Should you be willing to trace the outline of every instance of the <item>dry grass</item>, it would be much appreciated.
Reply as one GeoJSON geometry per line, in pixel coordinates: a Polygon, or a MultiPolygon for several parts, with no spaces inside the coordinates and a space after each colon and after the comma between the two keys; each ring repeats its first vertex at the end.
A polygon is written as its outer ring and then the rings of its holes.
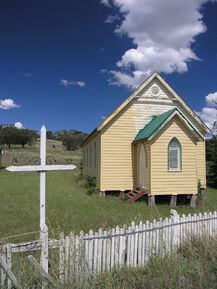
{"type": "MultiPolygon", "coordinates": [[[[56,281],[57,289],[145,289],[213,289],[217,288],[217,239],[213,238],[205,238],[201,240],[195,238],[185,243],[177,252],[162,257],[158,256],[153,257],[143,268],[127,268],[119,269],[108,272],[100,273],[90,277],[85,277],[82,275],[73,276],[68,283],[60,284],[58,280],[58,255],[53,254],[50,259],[52,266],[49,273],[56,281]]],[[[29,264],[25,255],[19,256],[13,264],[13,269],[23,288],[41,288],[41,279],[32,266],[29,264]]],[[[49,288],[53,288],[52,284],[49,288]]]]}

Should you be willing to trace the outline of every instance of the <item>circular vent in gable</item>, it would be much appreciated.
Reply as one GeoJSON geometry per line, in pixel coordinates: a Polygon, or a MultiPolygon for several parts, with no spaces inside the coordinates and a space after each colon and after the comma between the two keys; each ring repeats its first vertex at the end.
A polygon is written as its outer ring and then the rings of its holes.
{"type": "Polygon", "coordinates": [[[156,97],[159,95],[160,91],[159,87],[157,85],[153,85],[151,88],[151,94],[156,97]]]}

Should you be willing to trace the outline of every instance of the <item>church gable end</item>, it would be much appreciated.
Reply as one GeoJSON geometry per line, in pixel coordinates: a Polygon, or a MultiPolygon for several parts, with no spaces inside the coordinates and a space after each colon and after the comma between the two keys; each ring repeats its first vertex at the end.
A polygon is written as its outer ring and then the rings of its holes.
{"type": "Polygon", "coordinates": [[[157,101],[162,100],[167,101],[171,103],[173,102],[172,99],[174,99],[170,92],[166,89],[164,85],[156,78],[154,78],[151,82],[140,91],[139,90],[138,96],[140,100],[152,100],[156,102],[157,101]]]}

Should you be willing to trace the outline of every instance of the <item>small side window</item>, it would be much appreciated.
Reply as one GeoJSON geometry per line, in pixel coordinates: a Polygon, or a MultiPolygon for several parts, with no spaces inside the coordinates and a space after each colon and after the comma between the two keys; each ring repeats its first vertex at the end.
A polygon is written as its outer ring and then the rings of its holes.
{"type": "Polygon", "coordinates": [[[92,144],[90,144],[90,167],[92,167],[92,144]]]}
{"type": "Polygon", "coordinates": [[[96,142],[94,142],[94,164],[96,168],[96,161],[97,163],[96,154],[96,142]]]}
{"type": "Polygon", "coordinates": [[[182,150],[181,145],[177,138],[173,138],[169,143],[168,148],[168,167],[169,171],[178,171],[182,169],[181,148],[182,150]]]}

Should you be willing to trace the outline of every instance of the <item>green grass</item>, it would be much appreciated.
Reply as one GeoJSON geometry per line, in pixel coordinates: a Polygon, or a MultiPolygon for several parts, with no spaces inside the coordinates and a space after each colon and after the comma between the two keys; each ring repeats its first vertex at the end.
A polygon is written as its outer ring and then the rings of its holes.
{"type": "MultiPolygon", "coordinates": [[[[97,195],[88,195],[86,190],[82,183],[78,178],[79,170],[77,169],[73,171],[51,172],[47,174],[46,218],[49,231],[50,237],[56,237],[61,230],[67,235],[71,230],[77,233],[82,229],[86,232],[90,229],[97,230],[101,228],[113,227],[117,225],[129,224],[132,221],[148,220],[156,218],[169,216],[171,208],[167,205],[158,205],[153,208],[149,208],[145,202],[137,202],[131,205],[114,196],[109,196],[102,198],[97,195]]],[[[0,233],[0,238],[39,230],[39,175],[36,173],[14,173],[0,170],[0,194],[1,198],[0,207],[1,220],[0,233]]],[[[212,189],[208,189],[205,205],[194,209],[184,206],[178,206],[177,210],[180,214],[195,213],[202,211],[210,211],[217,210],[217,190],[212,189]]],[[[49,141],[48,150],[48,154],[52,158],[58,159],[58,163],[67,163],[67,159],[71,159],[72,163],[79,164],[80,152],[65,152],[58,142],[54,149],[49,141]]],[[[18,148],[11,149],[4,157],[4,164],[10,165],[9,158],[9,154],[15,154],[21,164],[27,164],[32,157],[38,155],[38,144],[33,148],[27,148],[23,150],[18,148]]],[[[38,238],[38,233],[13,239],[16,241],[23,241],[38,238]]]]}

